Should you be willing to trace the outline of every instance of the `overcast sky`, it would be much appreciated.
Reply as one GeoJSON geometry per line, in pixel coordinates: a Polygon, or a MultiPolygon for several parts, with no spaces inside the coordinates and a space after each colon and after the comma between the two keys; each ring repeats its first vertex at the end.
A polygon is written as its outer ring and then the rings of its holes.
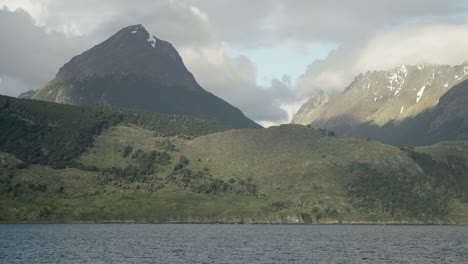
{"type": "Polygon", "coordinates": [[[458,65],[468,60],[468,0],[316,0],[98,0],[0,0],[0,94],[15,96],[24,91],[38,88],[53,78],[60,67],[74,56],[104,40],[123,27],[135,24],[143,24],[150,33],[173,44],[178,50],[188,68],[203,87],[242,110],[247,116],[264,125],[270,125],[289,122],[297,108],[306,100],[313,89],[320,88],[329,93],[339,92],[352,81],[356,74],[370,70],[386,70],[405,64],[428,63],[458,65]]]}

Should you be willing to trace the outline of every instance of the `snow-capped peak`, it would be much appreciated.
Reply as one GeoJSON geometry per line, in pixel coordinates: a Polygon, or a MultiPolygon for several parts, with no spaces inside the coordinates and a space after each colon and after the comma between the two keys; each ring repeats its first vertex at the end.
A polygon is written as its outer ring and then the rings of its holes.
{"type": "Polygon", "coordinates": [[[147,33],[148,35],[147,41],[154,49],[156,46],[157,39],[152,35],[148,32],[147,31],[143,26],[144,25],[139,24],[139,25],[134,26],[134,28],[132,28],[130,32],[131,34],[135,34],[141,30],[143,30],[143,33],[147,33]]]}

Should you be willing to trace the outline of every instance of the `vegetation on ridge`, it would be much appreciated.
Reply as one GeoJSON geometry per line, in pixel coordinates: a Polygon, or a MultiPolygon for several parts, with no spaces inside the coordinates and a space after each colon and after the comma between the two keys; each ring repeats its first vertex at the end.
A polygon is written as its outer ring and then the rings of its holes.
{"type": "Polygon", "coordinates": [[[132,124],[153,130],[158,136],[179,136],[194,137],[211,133],[227,130],[228,126],[212,121],[208,121],[186,116],[165,115],[136,110],[108,107],[83,107],[51,103],[32,100],[21,100],[0,95],[0,132],[0,149],[16,156],[23,161],[30,163],[63,167],[71,160],[75,158],[91,146],[94,136],[98,135],[105,129],[118,124],[132,124]]]}
{"type": "MultiPolygon", "coordinates": [[[[226,128],[215,123],[189,118],[149,114],[150,119],[144,118],[145,112],[111,108],[83,108],[91,113],[102,112],[124,116],[123,120],[101,129],[100,133],[92,133],[91,144],[66,162],[67,168],[43,166],[48,163],[23,163],[10,154],[0,153],[0,222],[114,221],[178,222],[293,223],[467,223],[468,215],[466,188],[468,177],[468,142],[450,142],[422,148],[388,146],[377,142],[336,137],[330,132],[297,125],[286,125],[264,129],[233,129],[205,135],[183,132],[199,125],[199,131],[219,131],[226,128]],[[168,123],[168,127],[157,127],[168,123]]],[[[0,113],[1,118],[6,112],[17,116],[12,127],[24,126],[27,111],[18,103],[16,107],[0,113]]],[[[77,126],[71,121],[63,121],[63,129],[54,132],[71,145],[63,147],[74,151],[73,142],[61,133],[77,126]]],[[[66,113],[69,107],[75,111],[81,107],[47,104],[66,113]]],[[[46,104],[29,100],[17,100],[33,109],[35,103],[46,104]]],[[[42,115],[45,119],[39,124],[48,124],[47,115],[42,115]]],[[[42,143],[38,138],[31,146],[42,143]]],[[[26,143],[20,150],[29,150],[26,143]]]]}

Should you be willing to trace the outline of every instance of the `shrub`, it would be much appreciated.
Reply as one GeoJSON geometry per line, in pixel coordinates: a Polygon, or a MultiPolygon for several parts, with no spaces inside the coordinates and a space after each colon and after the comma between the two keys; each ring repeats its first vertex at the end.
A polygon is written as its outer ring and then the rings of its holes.
{"type": "Polygon", "coordinates": [[[122,157],[124,157],[124,158],[128,156],[133,150],[133,147],[129,145],[127,145],[127,147],[126,145],[122,151],[122,157]]]}
{"type": "Polygon", "coordinates": [[[180,164],[187,165],[189,164],[189,160],[184,156],[181,156],[180,159],[180,164]]]}

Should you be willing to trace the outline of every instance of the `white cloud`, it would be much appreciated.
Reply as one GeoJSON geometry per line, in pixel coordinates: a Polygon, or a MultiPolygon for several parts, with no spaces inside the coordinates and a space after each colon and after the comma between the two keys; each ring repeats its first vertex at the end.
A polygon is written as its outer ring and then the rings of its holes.
{"type": "Polygon", "coordinates": [[[371,38],[364,46],[361,50],[361,54],[355,65],[356,69],[362,71],[373,69],[378,70],[383,70],[395,67],[396,65],[405,64],[427,63],[456,65],[468,60],[468,24],[439,24],[437,25],[421,25],[403,26],[386,31],[371,38]]]}
{"type": "Polygon", "coordinates": [[[256,82],[256,69],[250,60],[246,56],[230,57],[228,52],[229,48],[226,43],[219,43],[203,46],[187,46],[179,49],[184,61],[202,87],[203,87],[237,107],[241,109],[246,115],[257,121],[266,120],[274,122],[289,122],[289,112],[281,107],[284,102],[288,103],[296,100],[289,80],[286,76],[280,80],[274,79],[269,87],[261,87],[256,82]]]}
{"type": "Polygon", "coordinates": [[[44,26],[46,18],[48,13],[47,8],[47,3],[51,1],[46,0],[42,1],[28,0],[0,0],[0,7],[7,7],[10,11],[15,11],[19,9],[22,9],[28,12],[34,19],[36,26],[44,26]]]}
{"type": "Polygon", "coordinates": [[[352,45],[343,45],[329,55],[327,59],[312,63],[304,75],[300,79],[298,83],[299,89],[301,95],[309,94],[314,89],[319,88],[332,93],[343,90],[359,73],[363,73],[369,70],[388,70],[403,64],[416,64],[420,63],[458,65],[468,60],[468,24],[429,24],[427,25],[405,25],[392,28],[382,31],[352,45]]]}

